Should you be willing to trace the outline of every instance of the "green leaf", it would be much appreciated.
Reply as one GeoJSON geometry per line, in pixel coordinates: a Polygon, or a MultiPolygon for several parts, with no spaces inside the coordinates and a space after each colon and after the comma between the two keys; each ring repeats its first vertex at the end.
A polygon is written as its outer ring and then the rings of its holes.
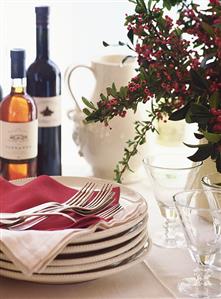
{"type": "Polygon", "coordinates": [[[146,13],[147,11],[147,10],[144,0],[137,0],[137,4],[135,10],[135,12],[140,14],[142,13],[146,13]]]}
{"type": "Polygon", "coordinates": [[[192,69],[191,68],[190,73],[192,80],[193,85],[194,85],[199,89],[206,89],[207,91],[208,87],[207,82],[199,73],[192,69]]]}
{"type": "Polygon", "coordinates": [[[90,109],[84,108],[83,108],[83,112],[88,116],[92,113],[88,110],[90,109]]]}
{"type": "MultiPolygon", "coordinates": [[[[150,11],[151,10],[152,0],[149,0],[148,3],[148,10],[150,11]]],[[[129,0],[129,1],[130,1],[131,0],[129,0]]]]}
{"type": "Polygon", "coordinates": [[[133,44],[134,40],[134,34],[133,29],[130,29],[127,34],[128,37],[132,44],[133,44]]]}
{"type": "Polygon", "coordinates": [[[206,146],[202,147],[199,148],[193,155],[188,157],[191,161],[195,162],[202,161],[208,158],[209,157],[210,157],[212,149],[212,145],[210,144],[206,144],[206,146]]]}
{"type": "Polygon", "coordinates": [[[125,46],[126,44],[120,41],[118,43],[119,46],[125,46]]]}
{"type": "Polygon", "coordinates": [[[218,143],[221,139],[221,134],[216,133],[212,133],[202,130],[202,132],[207,140],[212,143],[218,143]]]}
{"type": "Polygon", "coordinates": [[[195,103],[191,104],[186,120],[189,123],[195,123],[195,122],[199,124],[207,124],[208,122],[212,117],[211,113],[210,113],[208,108],[201,104],[200,104],[195,103]]]}
{"type": "Polygon", "coordinates": [[[100,96],[100,98],[104,101],[108,100],[107,99],[103,93],[101,93],[100,96]]]}
{"type": "Polygon", "coordinates": [[[185,117],[185,119],[186,123],[191,124],[189,123],[193,123],[191,116],[192,115],[190,111],[188,111],[185,117]]]}
{"type": "Polygon", "coordinates": [[[174,112],[170,115],[169,120],[171,120],[175,121],[184,119],[190,107],[190,103],[186,104],[185,106],[178,110],[174,112]]]}
{"type": "Polygon", "coordinates": [[[216,167],[217,171],[221,173],[221,153],[219,152],[217,157],[216,160],[216,167]]]}
{"type": "Polygon", "coordinates": [[[82,97],[82,100],[85,105],[89,108],[93,109],[94,111],[96,109],[93,103],[89,101],[84,97],[82,97]]]}
{"type": "Polygon", "coordinates": [[[127,96],[127,87],[121,87],[119,93],[120,97],[125,99],[127,96]]]}
{"type": "Polygon", "coordinates": [[[210,36],[214,36],[214,31],[213,27],[209,25],[209,24],[205,22],[201,22],[201,25],[205,32],[209,34],[210,36]]]}
{"type": "Polygon", "coordinates": [[[112,94],[112,90],[111,87],[107,87],[106,89],[107,93],[108,96],[112,94]]]}
{"type": "Polygon", "coordinates": [[[112,88],[111,86],[112,89],[111,94],[113,97],[117,97],[117,90],[115,84],[116,83],[112,83],[112,88]]]}
{"type": "Polygon", "coordinates": [[[187,147],[194,148],[203,148],[208,146],[208,143],[202,144],[198,144],[194,145],[183,142],[183,144],[187,146],[187,147]]]}
{"type": "Polygon", "coordinates": [[[208,114],[210,115],[209,109],[205,106],[201,104],[196,103],[192,103],[190,107],[191,112],[194,114],[203,114],[208,115],[208,114]]]}
{"type": "Polygon", "coordinates": [[[218,108],[221,98],[220,97],[219,91],[215,91],[210,97],[209,102],[211,107],[214,108],[218,108]]]}
{"type": "Polygon", "coordinates": [[[102,42],[104,47],[106,47],[111,46],[106,42],[104,41],[102,42]]]}
{"type": "Polygon", "coordinates": [[[175,28],[174,33],[175,31],[176,36],[181,37],[182,34],[182,30],[179,28],[175,28]]]}
{"type": "Polygon", "coordinates": [[[170,2],[170,0],[164,0],[163,2],[163,6],[169,10],[170,10],[172,6],[170,2]]]}

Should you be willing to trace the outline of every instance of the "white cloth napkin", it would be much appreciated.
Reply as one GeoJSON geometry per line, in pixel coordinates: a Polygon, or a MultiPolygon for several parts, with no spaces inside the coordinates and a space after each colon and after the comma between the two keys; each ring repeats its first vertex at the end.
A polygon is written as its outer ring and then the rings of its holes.
{"type": "Polygon", "coordinates": [[[147,214],[147,207],[145,202],[139,203],[126,207],[116,215],[113,218],[110,222],[100,222],[86,229],[69,229],[57,231],[39,231],[35,230],[19,231],[13,231],[2,229],[0,229],[0,249],[16,266],[16,267],[26,275],[30,275],[38,272],[42,272],[47,266],[67,245],[71,240],[76,239],[84,235],[93,233],[98,228],[105,229],[120,225],[134,219],[140,215],[147,214]]]}

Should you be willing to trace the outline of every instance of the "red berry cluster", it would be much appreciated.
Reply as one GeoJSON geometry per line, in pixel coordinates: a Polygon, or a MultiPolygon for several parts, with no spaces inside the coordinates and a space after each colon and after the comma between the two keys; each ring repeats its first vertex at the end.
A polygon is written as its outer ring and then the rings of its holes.
{"type": "Polygon", "coordinates": [[[221,133],[221,109],[211,108],[210,111],[213,116],[214,116],[211,120],[210,122],[212,126],[211,130],[213,131],[211,132],[217,133],[221,133]]]}

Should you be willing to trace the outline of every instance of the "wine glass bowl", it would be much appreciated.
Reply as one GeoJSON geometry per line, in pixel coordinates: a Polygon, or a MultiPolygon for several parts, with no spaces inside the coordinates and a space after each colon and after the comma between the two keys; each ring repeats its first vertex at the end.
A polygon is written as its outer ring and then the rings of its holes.
{"type": "Polygon", "coordinates": [[[180,292],[186,295],[199,298],[213,298],[221,296],[221,281],[211,277],[212,271],[211,265],[213,264],[215,257],[221,246],[221,191],[213,189],[207,190],[199,190],[194,190],[181,192],[174,195],[174,201],[178,216],[179,216],[186,240],[187,247],[193,260],[197,263],[198,267],[194,271],[194,277],[184,279],[177,285],[180,292]]]}
{"type": "Polygon", "coordinates": [[[185,247],[185,240],[179,226],[179,222],[173,200],[173,195],[178,192],[188,189],[192,186],[197,172],[202,164],[202,162],[195,163],[180,154],[161,154],[157,155],[153,155],[149,156],[143,160],[146,171],[151,180],[153,192],[163,219],[164,220],[163,229],[153,234],[152,238],[155,245],[166,248],[170,248],[185,247]]]}

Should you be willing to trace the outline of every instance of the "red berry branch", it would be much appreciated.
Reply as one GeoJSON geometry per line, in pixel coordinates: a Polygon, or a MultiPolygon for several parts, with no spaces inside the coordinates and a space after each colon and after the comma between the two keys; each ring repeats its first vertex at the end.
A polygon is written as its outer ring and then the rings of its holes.
{"type": "MultiPolygon", "coordinates": [[[[135,52],[139,66],[136,77],[132,78],[127,85],[117,90],[114,84],[107,88],[107,95],[101,94],[96,106],[87,100],[84,101],[87,107],[84,111],[87,115],[86,120],[90,122],[103,122],[108,126],[110,120],[114,117],[125,117],[128,109],[136,110],[139,103],[145,103],[151,101],[151,111],[147,111],[147,121],[136,123],[134,140],[129,140],[127,149],[125,148],[124,156],[115,169],[116,179],[120,182],[124,171],[128,168],[131,157],[136,154],[138,147],[145,142],[145,135],[148,130],[156,131],[153,120],[162,118],[166,114],[173,120],[185,119],[187,123],[197,123],[199,131],[195,136],[199,138],[205,137],[209,146],[196,144],[197,152],[190,159],[197,161],[210,157],[216,161],[217,170],[221,172],[221,155],[220,151],[221,145],[221,99],[220,95],[221,85],[221,0],[210,0],[207,8],[203,10],[197,5],[190,1],[182,0],[164,0],[164,6],[160,7],[157,0],[131,0],[135,5],[135,13],[131,15],[126,15],[125,26],[127,26],[130,45],[120,42],[119,45],[127,46],[135,52]],[[169,10],[174,4],[178,4],[177,9],[178,18],[175,23],[169,16],[164,13],[166,6],[169,10]]],[[[104,42],[105,46],[109,45],[104,42]]]]}

